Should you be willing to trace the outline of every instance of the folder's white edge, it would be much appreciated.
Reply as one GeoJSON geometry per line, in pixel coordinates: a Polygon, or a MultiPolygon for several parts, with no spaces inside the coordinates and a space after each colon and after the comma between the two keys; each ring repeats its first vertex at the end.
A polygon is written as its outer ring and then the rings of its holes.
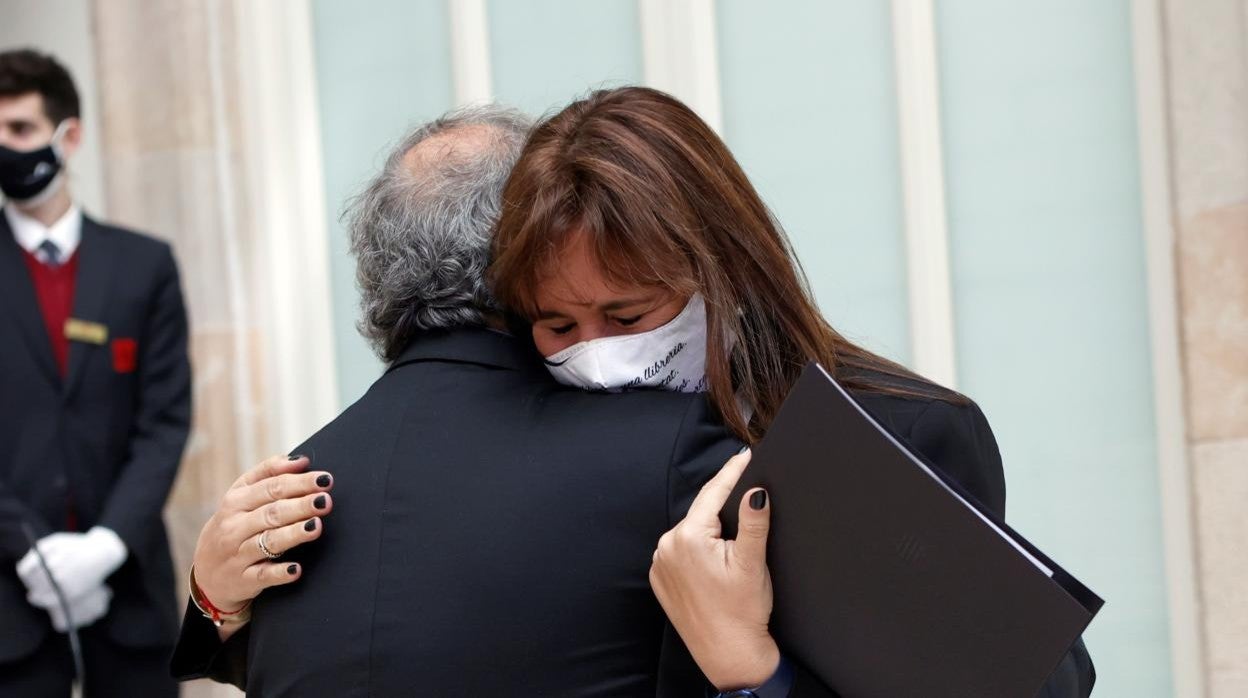
{"type": "Polygon", "coordinates": [[[909,448],[899,442],[853,399],[844,390],[820,364],[815,364],[819,370],[839,392],[847,398],[849,403],[895,446],[926,474],[953,496],[1048,577],[1053,577],[1053,571],[1023,547],[1010,535],[982,513],[978,508],[969,502],[959,493],[950,487],[923,462],[912,454],[909,448]]]}

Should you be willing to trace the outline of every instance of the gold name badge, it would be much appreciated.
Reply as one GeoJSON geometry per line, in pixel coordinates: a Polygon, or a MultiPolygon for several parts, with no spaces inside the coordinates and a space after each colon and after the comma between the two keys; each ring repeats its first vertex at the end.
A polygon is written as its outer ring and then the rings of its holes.
{"type": "Polygon", "coordinates": [[[64,329],[65,337],[69,340],[101,345],[105,344],[108,339],[108,329],[105,325],[69,317],[65,322],[64,329]]]}

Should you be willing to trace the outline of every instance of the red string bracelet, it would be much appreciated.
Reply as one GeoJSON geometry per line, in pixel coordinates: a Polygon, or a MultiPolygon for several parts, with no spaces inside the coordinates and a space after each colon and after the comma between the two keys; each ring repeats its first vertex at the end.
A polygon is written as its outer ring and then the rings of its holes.
{"type": "Polygon", "coordinates": [[[234,611],[225,611],[214,605],[203,593],[196,583],[194,575],[194,566],[192,564],[189,575],[189,587],[192,601],[204,617],[212,621],[215,626],[220,627],[227,622],[234,622],[241,623],[249,621],[251,616],[250,612],[251,602],[249,601],[240,608],[234,611]]]}

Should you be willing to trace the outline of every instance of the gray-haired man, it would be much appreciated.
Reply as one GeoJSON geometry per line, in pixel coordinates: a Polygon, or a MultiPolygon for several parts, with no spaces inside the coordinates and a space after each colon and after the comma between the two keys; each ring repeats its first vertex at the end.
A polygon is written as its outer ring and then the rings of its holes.
{"type": "MultiPolygon", "coordinates": [[[[264,695],[654,695],[664,651],[664,618],[649,588],[647,575],[654,542],[680,519],[697,489],[740,446],[711,420],[701,397],[660,391],[599,397],[555,386],[527,341],[509,336],[484,281],[491,227],[499,211],[502,186],[521,149],[529,122],[510,110],[479,108],[449,114],[405,138],[348,213],[362,299],[361,329],[390,367],[363,398],[295,451],[309,457],[270,459],[239,479],[202,533],[195,556],[194,592],[172,668],[181,679],[210,676],[264,695]],[[321,518],[334,509],[328,531],[321,518]]],[[[698,672],[678,659],[663,682],[699,696],[705,687],[698,672]]]]}

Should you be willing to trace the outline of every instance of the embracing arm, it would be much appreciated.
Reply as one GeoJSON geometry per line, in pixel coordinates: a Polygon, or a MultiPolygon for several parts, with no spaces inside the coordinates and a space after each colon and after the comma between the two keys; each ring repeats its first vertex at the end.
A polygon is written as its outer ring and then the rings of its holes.
{"type": "Polygon", "coordinates": [[[310,464],[308,457],[297,456],[273,456],[240,476],[222,498],[221,503],[201,531],[194,554],[191,580],[201,597],[225,613],[219,628],[190,600],[171,662],[171,674],[179,680],[207,678],[245,689],[250,623],[231,620],[229,616],[247,609],[252,600],[268,587],[292,583],[300,578],[304,569],[297,563],[266,560],[258,543],[262,536],[269,551],[279,555],[321,536],[324,517],[332,511],[332,476],[325,472],[304,472],[310,464]]]}
{"type": "Polygon", "coordinates": [[[246,691],[247,652],[250,632],[248,625],[244,625],[222,641],[217,627],[208,619],[206,619],[189,599],[180,632],[171,660],[171,675],[180,681],[204,678],[223,683],[228,683],[246,691]]]}

